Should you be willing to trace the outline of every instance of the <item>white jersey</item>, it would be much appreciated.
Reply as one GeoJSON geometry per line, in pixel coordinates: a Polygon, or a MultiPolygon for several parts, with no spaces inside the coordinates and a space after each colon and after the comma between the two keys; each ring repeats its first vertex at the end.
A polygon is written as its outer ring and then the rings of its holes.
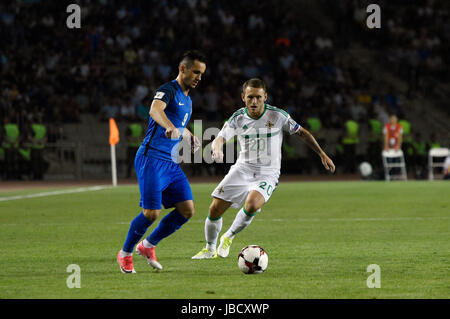
{"type": "Polygon", "coordinates": [[[250,117],[246,107],[240,109],[234,113],[224,125],[218,136],[222,137],[227,141],[237,135],[240,151],[235,165],[243,165],[259,174],[263,173],[265,174],[279,176],[280,173],[283,135],[283,131],[293,134],[300,130],[300,125],[293,120],[288,113],[281,109],[267,104],[265,104],[264,112],[259,118],[255,119],[250,117]]]}

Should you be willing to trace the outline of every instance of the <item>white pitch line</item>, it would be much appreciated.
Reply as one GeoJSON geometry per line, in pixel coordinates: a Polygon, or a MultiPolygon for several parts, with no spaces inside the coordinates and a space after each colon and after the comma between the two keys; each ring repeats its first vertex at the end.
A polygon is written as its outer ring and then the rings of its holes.
{"type": "MultiPolygon", "coordinates": [[[[294,221],[303,222],[320,222],[353,221],[400,221],[417,220],[444,219],[450,219],[450,217],[444,216],[438,216],[434,217],[417,217],[379,218],[323,218],[319,218],[281,219],[255,219],[256,221],[265,222],[290,222],[294,221]]],[[[33,225],[40,226],[51,226],[68,225],[73,223],[40,223],[33,225]]],[[[0,226],[22,226],[25,224],[12,223],[10,224],[0,224],[0,226]]],[[[116,222],[110,224],[123,225],[129,225],[131,221],[123,222],[116,222]]],[[[189,222],[190,223],[199,223],[203,224],[205,220],[197,219],[189,222]]],[[[91,222],[86,224],[92,225],[93,223],[91,222]]],[[[105,222],[98,222],[103,224],[105,222]]]]}
{"type": "Polygon", "coordinates": [[[262,221],[285,222],[291,221],[308,222],[331,221],[331,222],[348,221],[406,221],[415,220],[440,219],[449,219],[450,217],[446,216],[438,216],[434,217],[396,217],[374,218],[309,218],[287,219],[256,219],[254,220],[262,221]]]}
{"type": "Polygon", "coordinates": [[[58,195],[64,194],[68,194],[84,192],[101,190],[105,189],[112,188],[112,186],[95,186],[91,187],[87,187],[79,188],[64,190],[45,192],[25,195],[21,195],[5,197],[0,197],[0,202],[3,201],[7,201],[24,199],[42,197],[58,195]]]}
{"type": "MultiPolygon", "coordinates": [[[[285,219],[277,218],[273,219],[261,218],[255,218],[255,221],[264,222],[290,222],[294,221],[303,222],[324,222],[357,221],[406,221],[417,220],[417,221],[433,219],[450,219],[450,217],[446,216],[436,216],[434,217],[392,217],[370,218],[303,218],[285,219]]],[[[195,219],[197,220],[190,221],[190,223],[204,223],[204,219],[195,219]]],[[[119,224],[128,224],[131,222],[120,222],[119,224]]]]}

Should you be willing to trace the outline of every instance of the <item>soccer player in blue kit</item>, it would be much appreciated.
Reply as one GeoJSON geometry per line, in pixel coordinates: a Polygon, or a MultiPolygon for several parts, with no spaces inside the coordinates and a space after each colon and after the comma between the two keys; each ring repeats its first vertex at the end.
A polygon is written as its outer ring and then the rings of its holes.
{"type": "Polygon", "coordinates": [[[122,273],[135,273],[132,256],[134,247],[145,233],[150,225],[157,219],[163,204],[165,208],[174,207],[172,211],[165,216],[151,234],[137,245],[136,252],[146,258],[149,265],[157,269],[163,269],[155,254],[155,247],[162,239],[167,237],[176,231],[194,215],[193,195],[187,178],[176,161],[178,154],[178,145],[182,138],[187,139],[194,153],[200,146],[199,140],[186,127],[192,114],[192,101],[188,94],[190,90],[196,87],[200,81],[206,69],[206,60],[203,54],[195,50],[185,52],[179,65],[179,72],[177,78],[160,86],[156,91],[150,109],[150,116],[148,128],[146,135],[135,157],[135,166],[141,198],[139,203],[143,210],[131,223],[123,248],[118,252],[117,259],[122,273]]]}

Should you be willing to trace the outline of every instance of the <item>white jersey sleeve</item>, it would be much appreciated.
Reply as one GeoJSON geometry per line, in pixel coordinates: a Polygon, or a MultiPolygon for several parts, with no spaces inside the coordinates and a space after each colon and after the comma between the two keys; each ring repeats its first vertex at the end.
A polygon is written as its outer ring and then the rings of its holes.
{"type": "Polygon", "coordinates": [[[223,137],[226,141],[228,141],[235,136],[239,135],[238,128],[239,130],[240,126],[238,123],[239,120],[245,112],[245,108],[241,108],[232,115],[225,123],[218,135],[219,136],[223,137]]]}
{"type": "Polygon", "coordinates": [[[226,122],[218,134],[218,136],[224,137],[225,141],[228,141],[236,135],[236,130],[235,121],[233,120],[226,122]]]}
{"type": "Polygon", "coordinates": [[[294,120],[289,116],[291,115],[287,115],[287,117],[285,117],[285,120],[283,124],[283,130],[287,132],[292,135],[293,134],[297,132],[300,128],[301,126],[294,120]]]}

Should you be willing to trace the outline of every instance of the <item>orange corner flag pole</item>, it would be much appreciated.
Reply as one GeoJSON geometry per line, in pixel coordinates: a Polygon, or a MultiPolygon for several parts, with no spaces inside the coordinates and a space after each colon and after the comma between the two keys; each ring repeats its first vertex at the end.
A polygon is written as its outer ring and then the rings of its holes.
{"type": "Polygon", "coordinates": [[[110,130],[109,141],[110,145],[114,145],[118,143],[120,140],[119,135],[119,131],[116,123],[114,119],[115,118],[110,118],[109,121],[109,126],[110,130]]]}
{"type": "Polygon", "coordinates": [[[110,117],[109,122],[109,130],[110,128],[109,142],[111,150],[111,164],[112,178],[112,182],[113,186],[117,186],[117,176],[116,159],[115,146],[119,141],[120,140],[119,135],[119,131],[116,123],[114,119],[110,117]]]}

